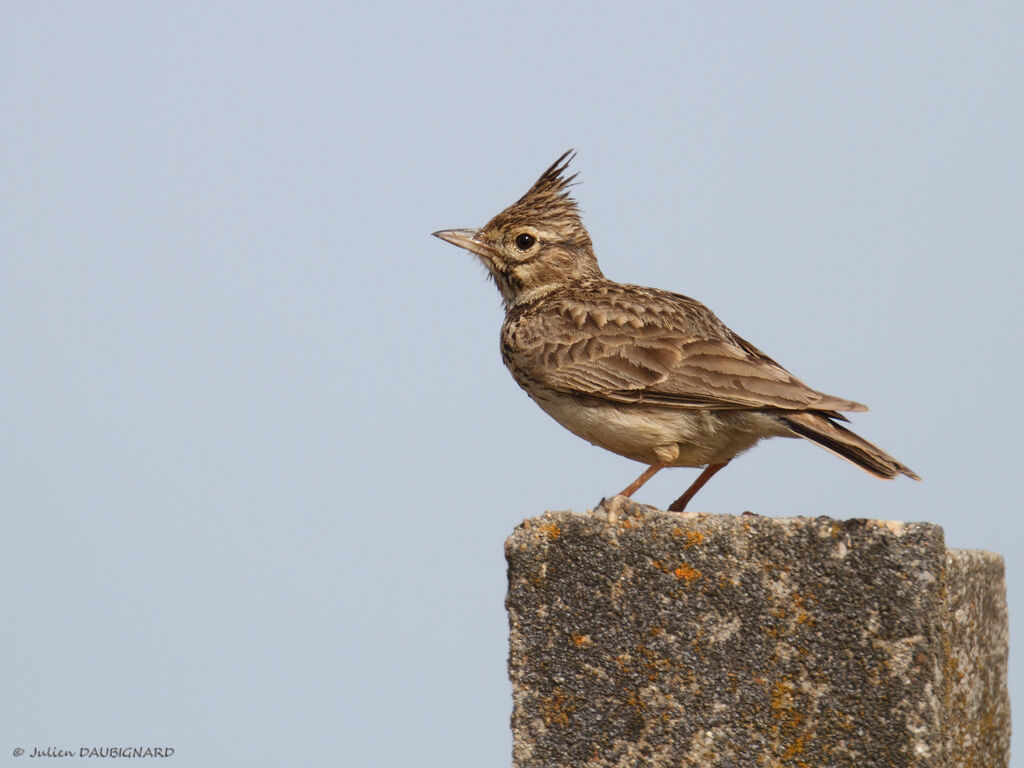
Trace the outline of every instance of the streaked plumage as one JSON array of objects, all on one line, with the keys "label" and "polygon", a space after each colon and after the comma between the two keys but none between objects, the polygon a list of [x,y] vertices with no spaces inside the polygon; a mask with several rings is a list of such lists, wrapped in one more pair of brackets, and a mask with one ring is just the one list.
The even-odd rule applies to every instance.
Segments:
[{"label": "streaked plumage", "polygon": [[617,283],[604,278],[568,187],[575,177],[565,175],[572,151],[559,158],[523,197],[479,230],[445,230],[434,235],[475,253],[488,269],[504,299],[506,315],[501,334],[502,358],[518,383],[545,411],[573,433],[618,454],[652,466],[623,493],[629,495],[664,466],[707,466],[694,485],[668,508],[681,510],[708,478],[738,454],[767,436],[805,437],[878,476],[889,479],[901,474],[918,479],[906,466],[836,422],[846,420],[841,411],[867,411],[864,405],[813,390],[763,353],[728,329],[706,306],[690,298],[661,290]]}]

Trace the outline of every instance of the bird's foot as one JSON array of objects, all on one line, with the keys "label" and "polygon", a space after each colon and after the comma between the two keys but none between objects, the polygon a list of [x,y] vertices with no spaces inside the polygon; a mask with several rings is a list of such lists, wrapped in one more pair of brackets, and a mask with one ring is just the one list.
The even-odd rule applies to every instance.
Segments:
[{"label": "bird's foot", "polygon": [[625,504],[629,502],[629,497],[620,494],[607,498],[602,498],[598,505],[594,509],[595,512],[604,512],[607,518],[608,524],[615,524],[623,510]]}]

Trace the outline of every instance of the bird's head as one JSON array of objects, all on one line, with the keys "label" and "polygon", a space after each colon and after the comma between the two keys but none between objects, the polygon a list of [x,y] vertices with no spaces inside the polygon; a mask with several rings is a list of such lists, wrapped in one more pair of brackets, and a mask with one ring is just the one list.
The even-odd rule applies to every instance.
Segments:
[{"label": "bird's head", "polygon": [[576,175],[565,177],[565,172],[575,153],[570,149],[547,169],[522,198],[498,214],[479,230],[465,229],[443,230],[432,234],[476,254],[484,264],[497,285],[507,308],[520,301],[526,301],[582,279],[602,277],[588,233],[582,223],[577,206],[567,190]]}]

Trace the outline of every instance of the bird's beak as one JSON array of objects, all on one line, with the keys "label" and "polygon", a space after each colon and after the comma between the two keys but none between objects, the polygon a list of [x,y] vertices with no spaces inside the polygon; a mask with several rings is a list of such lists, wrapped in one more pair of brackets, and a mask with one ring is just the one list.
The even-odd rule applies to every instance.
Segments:
[{"label": "bird's beak", "polygon": [[453,229],[451,230],[443,230],[432,233],[434,236],[459,247],[463,248],[484,258],[491,259],[493,255],[493,249],[488,245],[484,243],[477,238],[477,230],[469,229]]}]

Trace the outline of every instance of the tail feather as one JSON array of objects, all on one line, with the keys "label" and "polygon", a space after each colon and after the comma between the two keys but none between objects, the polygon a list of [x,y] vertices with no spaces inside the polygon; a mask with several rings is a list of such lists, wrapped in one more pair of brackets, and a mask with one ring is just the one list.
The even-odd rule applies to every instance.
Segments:
[{"label": "tail feather", "polygon": [[846,459],[878,477],[890,479],[902,474],[919,481],[919,476],[879,448],[851,431],[833,422],[828,415],[811,411],[781,414],[779,418],[797,434]]}]

